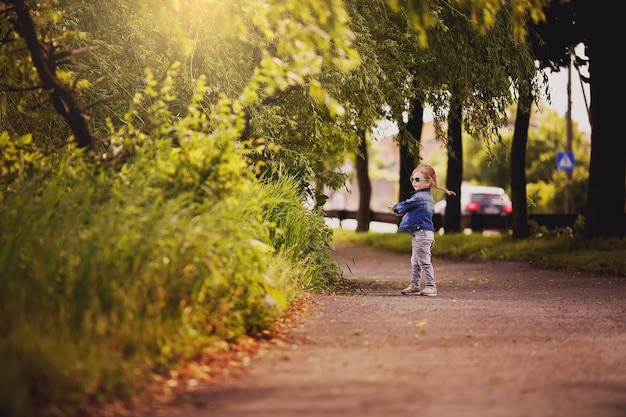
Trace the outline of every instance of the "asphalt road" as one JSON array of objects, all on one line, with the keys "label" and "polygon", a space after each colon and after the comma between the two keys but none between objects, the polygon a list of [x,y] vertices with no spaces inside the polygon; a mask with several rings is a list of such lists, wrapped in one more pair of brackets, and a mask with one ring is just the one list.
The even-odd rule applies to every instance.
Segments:
[{"label": "asphalt road", "polygon": [[439,295],[435,297],[403,296],[398,291],[408,284],[409,257],[340,245],[334,255],[347,275],[362,285],[360,295],[329,295],[311,294],[300,317],[284,339],[269,344],[247,363],[234,365],[224,376],[201,384],[173,407],[163,408],[150,415],[173,417],[330,417],[352,415],[358,416],[485,417],[625,417],[626,410],[626,281],[621,279],[538,269],[530,265],[509,262],[455,263],[434,260]]}]

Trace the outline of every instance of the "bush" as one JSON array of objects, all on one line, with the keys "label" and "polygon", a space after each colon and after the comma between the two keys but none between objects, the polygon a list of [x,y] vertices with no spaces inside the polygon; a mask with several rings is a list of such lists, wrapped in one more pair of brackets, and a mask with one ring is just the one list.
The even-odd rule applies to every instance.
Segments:
[{"label": "bush", "polygon": [[[330,231],[325,225],[321,211],[307,209],[298,183],[290,177],[261,183],[250,173],[241,150],[227,133],[212,131],[210,122],[190,106],[190,114],[179,120],[171,115],[163,101],[156,98],[144,117],[129,111],[124,129],[111,133],[111,151],[103,161],[69,147],[53,155],[29,174],[12,178],[0,203],[0,306],[0,353],[10,364],[0,368],[0,414],[13,417],[47,415],[57,411],[72,416],[89,406],[131,396],[152,373],[165,371],[186,360],[217,351],[248,336],[257,337],[267,329],[303,289],[329,289],[340,274],[328,256]],[[135,127],[137,119],[152,121],[148,126]]]}]

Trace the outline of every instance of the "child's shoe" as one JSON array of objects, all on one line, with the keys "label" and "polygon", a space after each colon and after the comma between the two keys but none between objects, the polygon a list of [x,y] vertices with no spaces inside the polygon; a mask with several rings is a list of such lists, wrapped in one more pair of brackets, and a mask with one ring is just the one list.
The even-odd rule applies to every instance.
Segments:
[{"label": "child's shoe", "polygon": [[420,293],[420,291],[419,286],[411,285],[409,285],[409,286],[401,291],[401,294],[406,295],[419,295]]},{"label": "child's shoe", "polygon": [[432,286],[427,286],[421,291],[421,295],[426,296],[437,296],[437,291],[436,287]]}]

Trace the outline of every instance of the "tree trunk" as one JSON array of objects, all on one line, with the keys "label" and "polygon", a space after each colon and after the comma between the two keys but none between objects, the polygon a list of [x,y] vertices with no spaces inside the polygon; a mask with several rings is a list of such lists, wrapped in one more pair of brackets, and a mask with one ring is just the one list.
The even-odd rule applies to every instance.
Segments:
[{"label": "tree trunk", "polygon": [[462,127],[461,123],[462,115],[462,108],[456,96],[453,93],[450,102],[450,112],[448,116],[448,159],[446,181],[446,188],[457,192],[457,197],[445,196],[447,201],[444,219],[444,229],[446,233],[451,232],[461,232],[460,198],[461,186],[463,175]]},{"label": "tree trunk", "polygon": [[[407,199],[414,190],[410,180],[411,173],[415,166],[415,155],[411,154],[409,145],[400,144],[400,164],[399,183],[400,187],[399,194],[399,202]],[[422,101],[415,99],[412,104],[413,104],[411,115],[406,126],[407,133],[410,133],[415,141],[420,142],[423,128],[423,110]]]},{"label": "tree trunk", "polygon": [[526,149],[528,138],[528,132],[530,117],[530,103],[532,99],[526,96],[526,105],[518,105],[516,113],[515,124],[511,147],[510,162],[511,196],[513,209],[512,214],[512,235],[513,239],[526,239],[529,235],[529,228],[527,212],[527,203],[525,166],[526,160]]},{"label": "tree trunk", "polygon": [[370,199],[371,201],[371,184],[368,169],[368,156],[366,136],[363,130],[361,130],[361,140],[359,146],[359,155],[357,155],[355,163],[359,194],[359,204],[357,216],[357,221],[356,232],[365,232],[369,231],[369,224],[371,220]]},{"label": "tree trunk", "polygon": [[25,41],[31,55],[32,60],[41,81],[43,90],[49,93],[51,102],[56,111],[62,116],[70,128],[78,147],[83,148],[91,147],[95,152],[96,148],[96,138],[89,129],[88,122],[89,118],[84,111],[72,89],[66,85],[57,77],[56,72],[57,61],[54,59],[53,50],[44,51],[44,43],[39,41],[34,23],[31,17],[29,9],[25,1],[14,1],[13,13],[9,13],[9,20],[15,30]]},{"label": "tree trunk", "polygon": [[[623,111],[620,105],[616,105],[624,90],[616,64],[614,51],[607,47],[614,39],[607,31],[590,31],[587,53],[590,61],[591,123],[591,155],[589,173],[585,228],[584,233],[587,238],[615,236],[624,236],[625,232],[625,208],[626,141],[624,129],[619,126]],[[602,13],[597,7],[590,7],[590,13]],[[601,22],[598,17],[597,22]]]},{"label": "tree trunk", "polygon": [[410,153],[408,145],[401,144],[399,151],[400,156],[399,179],[399,192],[398,201],[402,201],[408,198],[413,189],[410,179],[411,173],[414,168],[414,158]]}]

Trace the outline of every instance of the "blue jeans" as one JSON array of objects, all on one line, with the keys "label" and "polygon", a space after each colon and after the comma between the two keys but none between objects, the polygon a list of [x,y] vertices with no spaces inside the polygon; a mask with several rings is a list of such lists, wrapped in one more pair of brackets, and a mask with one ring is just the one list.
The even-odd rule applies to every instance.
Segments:
[{"label": "blue jeans", "polygon": [[421,282],[421,277],[423,271],[425,280],[425,285],[435,287],[434,269],[431,260],[431,251],[434,244],[434,231],[418,230],[410,234],[412,235],[412,253],[411,258],[412,276],[411,281],[412,285],[419,286]]}]

